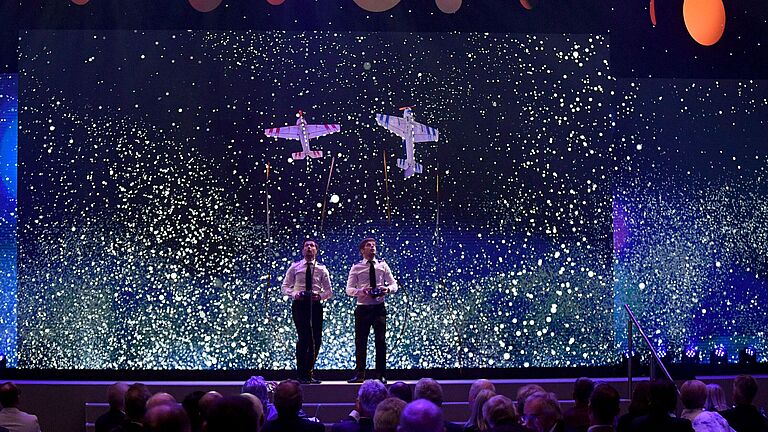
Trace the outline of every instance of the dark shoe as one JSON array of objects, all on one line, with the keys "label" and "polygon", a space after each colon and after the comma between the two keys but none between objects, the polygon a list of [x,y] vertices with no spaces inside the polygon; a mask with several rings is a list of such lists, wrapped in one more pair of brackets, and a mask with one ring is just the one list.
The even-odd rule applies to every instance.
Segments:
[{"label": "dark shoe", "polygon": [[310,378],[309,383],[312,384],[320,384],[323,382],[319,380],[314,378]]},{"label": "dark shoe", "polygon": [[381,383],[385,385],[387,384],[387,379],[383,376],[381,376],[377,378]]},{"label": "dark shoe", "polygon": [[297,381],[301,384],[312,384],[312,380],[308,378],[301,378]]},{"label": "dark shoe", "polygon": [[351,379],[346,382],[351,383],[362,383],[365,381],[365,377],[364,374],[360,373],[358,373]]}]

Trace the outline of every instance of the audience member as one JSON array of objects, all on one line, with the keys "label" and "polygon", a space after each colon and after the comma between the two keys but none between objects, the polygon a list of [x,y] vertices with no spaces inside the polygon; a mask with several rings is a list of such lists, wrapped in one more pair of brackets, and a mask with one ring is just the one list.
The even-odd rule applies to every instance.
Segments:
[{"label": "audience member", "polygon": [[175,403],[163,403],[147,409],[144,421],[144,430],[147,432],[190,432],[191,430],[189,419],[184,409]]},{"label": "audience member", "polygon": [[726,399],[724,391],[720,385],[716,384],[708,384],[706,387],[706,391],[707,397],[705,402],[704,409],[711,412],[719,412],[727,410],[729,408]]},{"label": "audience member", "polygon": [[590,425],[588,407],[591,394],[594,388],[594,382],[588,378],[580,378],[575,381],[573,392],[574,405],[563,413],[563,420],[566,432],[586,432]]},{"label": "audience member", "polygon": [[716,412],[712,412],[704,411],[704,404],[706,400],[706,385],[702,382],[698,380],[689,380],[684,383],[681,388],[681,400],[685,409],[684,409],[680,416],[691,421],[693,427],[696,432],[731,432],[732,430],[725,419],[721,415]]},{"label": "audience member", "polygon": [[332,432],[370,432],[374,430],[373,418],[378,404],[382,401],[387,398],[388,394],[386,387],[378,380],[367,380],[359,387],[356,403],[356,410],[360,416],[358,421],[342,421],[333,425]]},{"label": "audience member", "polygon": [[474,381],[469,390],[468,395],[468,403],[471,408],[478,394],[483,390],[489,390],[495,394],[496,390],[494,384],[490,381],[486,379],[479,379]]},{"label": "audience member", "polygon": [[149,389],[142,383],[131,384],[125,394],[124,401],[124,406],[126,417],[121,425],[115,428],[112,432],[136,432],[144,430],[143,425],[144,418],[146,411],[146,404],[151,396]]},{"label": "audience member", "polygon": [[536,432],[564,432],[564,427],[562,417],[562,413],[559,402],[553,393],[541,392],[533,394],[526,399],[524,403],[524,425],[528,428]]},{"label": "audience member", "polygon": [[470,416],[464,427],[464,432],[482,432],[489,429],[488,423],[486,421],[483,412],[483,406],[489,399],[496,395],[494,391],[487,389],[485,389],[474,395],[474,401],[470,405]]},{"label": "audience member", "polygon": [[650,407],[650,381],[641,381],[635,385],[632,395],[632,399],[628,408],[628,412],[620,417],[617,423],[617,432],[630,432],[632,422],[637,418],[648,414]]},{"label": "audience member", "polygon": [[442,410],[431,401],[424,399],[417,399],[406,405],[401,415],[400,422],[397,431],[400,432],[445,432],[445,424],[443,420]]},{"label": "audience member", "polygon": [[618,391],[608,384],[600,384],[593,389],[589,400],[588,409],[588,413],[590,420],[589,432],[614,432],[614,421],[620,410],[620,397]]},{"label": "audience member", "polygon": [[517,409],[517,413],[521,416],[524,412],[524,407],[526,399],[533,394],[541,392],[546,392],[545,389],[538,385],[534,384],[528,384],[518,389],[516,396]]},{"label": "audience member", "polygon": [[202,396],[198,403],[198,405],[201,421],[202,419],[203,425],[208,418],[208,414],[211,408],[217,400],[223,397],[219,392],[215,391],[209,391]]},{"label": "audience member", "polygon": [[124,396],[129,386],[125,383],[117,382],[108,387],[107,392],[107,399],[109,406],[109,410],[97,418],[95,422],[95,432],[108,432],[122,423],[125,418],[124,407]]},{"label": "audience member", "polygon": [[[232,396],[222,397],[215,399],[209,408],[203,428],[204,432],[259,432],[259,419],[257,413],[251,400],[247,398],[239,396]],[[302,429],[291,429],[299,431]]]},{"label": "audience member", "polygon": [[490,398],[482,407],[483,416],[489,427],[488,432],[528,432],[524,426],[520,425],[518,417],[515,411],[515,403],[510,399],[502,395],[497,395]]},{"label": "audience member", "polygon": [[[433,403],[439,408],[441,408],[443,403],[443,393],[442,388],[438,382],[431,378],[422,378],[416,383],[414,391],[414,399],[425,399]],[[460,426],[451,422],[445,421],[445,427],[447,432],[459,432],[464,429]]]},{"label": "audience member", "polygon": [[650,399],[649,412],[647,415],[636,418],[631,425],[631,430],[637,432],[661,431],[670,432],[694,432],[691,422],[686,419],[675,418],[673,413],[677,405],[677,388],[673,382],[666,380],[656,380],[651,382],[650,387]]},{"label": "audience member", "polygon": [[192,432],[200,432],[202,429],[202,419],[200,415],[199,402],[201,398],[205,395],[205,392],[197,390],[192,392],[185,397],[182,402],[182,406],[189,418]]},{"label": "audience member", "polygon": [[399,381],[391,385],[389,391],[389,395],[393,397],[397,397],[407,403],[411,402],[413,399],[413,393],[411,388],[409,384]]},{"label": "audience member", "polygon": [[146,406],[146,410],[148,411],[157,406],[168,404],[177,404],[176,400],[173,396],[168,393],[164,392],[159,392],[152,395],[147,401]]},{"label": "audience member", "polygon": [[12,432],[40,432],[40,429],[37,416],[19,410],[21,390],[12,382],[5,382],[0,387],[0,403],[3,407],[0,413],[0,427]]},{"label": "audience member", "polygon": [[266,422],[262,430],[265,432],[324,432],[325,428],[321,423],[311,421],[305,418],[301,418],[299,415],[303,402],[303,397],[301,387],[298,381],[292,380],[288,380],[280,383],[275,390],[274,397],[274,402],[277,412],[277,418]]},{"label": "audience member", "polygon": [[252,394],[258,398],[259,398],[264,409],[265,421],[274,420],[277,416],[277,412],[273,404],[269,400],[269,394],[267,382],[262,376],[253,376],[243,384],[241,392]]},{"label": "audience member", "polygon": [[258,419],[258,429],[262,428],[266,420],[265,421],[264,409],[261,400],[256,396],[250,393],[242,393],[240,396],[244,397],[249,400],[252,404]]},{"label": "audience member", "polygon": [[399,424],[402,412],[406,405],[406,402],[399,398],[395,397],[390,397],[380,402],[376,408],[373,420],[374,426],[374,432],[396,432]]},{"label": "audience member", "polygon": [[753,400],[757,394],[758,388],[757,383],[753,377],[748,375],[739,375],[734,379],[733,386],[733,399],[734,407],[724,411],[721,414],[728,422],[732,428],[739,432],[763,432],[768,431],[768,419],[762,416],[756,407],[752,404]]}]

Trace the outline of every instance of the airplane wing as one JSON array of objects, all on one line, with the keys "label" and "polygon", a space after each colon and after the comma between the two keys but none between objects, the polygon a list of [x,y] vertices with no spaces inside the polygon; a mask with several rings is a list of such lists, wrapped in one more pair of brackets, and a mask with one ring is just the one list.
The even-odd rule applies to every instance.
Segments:
[{"label": "airplane wing", "polygon": [[281,138],[288,139],[300,140],[301,134],[299,126],[290,126],[274,128],[265,129],[265,135],[271,137]]},{"label": "airplane wing", "polygon": [[414,142],[427,142],[438,141],[439,135],[439,131],[436,129],[422,124],[417,122],[413,123],[414,138]]},{"label": "airplane wing", "polygon": [[309,138],[314,138],[341,131],[340,130],[340,124],[313,124],[306,126],[307,133]]},{"label": "airplane wing", "polygon": [[402,138],[408,138],[407,133],[407,122],[403,118],[395,116],[391,116],[383,114],[376,114],[376,120],[379,125],[384,127]]}]

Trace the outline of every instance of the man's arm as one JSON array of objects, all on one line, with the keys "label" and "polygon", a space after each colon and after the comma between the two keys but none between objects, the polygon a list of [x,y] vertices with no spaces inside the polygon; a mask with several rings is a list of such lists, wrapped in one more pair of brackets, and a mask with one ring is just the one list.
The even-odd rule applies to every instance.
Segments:
[{"label": "man's arm", "polygon": [[323,289],[320,295],[320,300],[326,300],[332,297],[333,295],[330,280],[330,276],[326,266],[324,267],[322,273],[321,284]]},{"label": "man's arm", "polygon": [[283,295],[294,298],[293,288],[295,284],[295,278],[294,263],[288,269],[282,283],[281,292],[282,290]]},{"label": "man's arm", "polygon": [[394,278],[390,269],[386,262],[383,262],[385,287],[386,287],[389,293],[393,293],[398,290],[398,286],[397,282]]},{"label": "man's arm", "polygon": [[356,276],[354,272],[355,265],[354,263],[350,270],[346,287],[345,291],[348,296],[358,297],[364,290],[357,287],[356,280]]}]

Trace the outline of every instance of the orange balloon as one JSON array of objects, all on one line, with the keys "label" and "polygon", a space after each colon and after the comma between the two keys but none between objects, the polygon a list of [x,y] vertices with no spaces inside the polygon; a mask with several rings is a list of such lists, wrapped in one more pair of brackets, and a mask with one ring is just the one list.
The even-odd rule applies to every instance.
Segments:
[{"label": "orange balloon", "polygon": [[383,12],[388,10],[392,8],[398,4],[401,0],[353,0],[357,5],[363,9],[370,12]]},{"label": "orange balloon", "polygon": [[188,0],[191,6],[195,9],[200,12],[209,12],[217,8],[221,4],[222,0]]},{"label": "orange balloon", "polygon": [[521,5],[525,8],[525,9],[530,10],[534,9],[538,3],[538,0],[520,0]]},{"label": "orange balloon", "polygon": [[462,0],[436,0],[437,7],[443,12],[447,14],[451,14],[456,13],[459,8],[460,8],[462,4]]},{"label": "orange balloon", "polygon": [[689,33],[693,39],[701,45],[708,46],[715,44],[721,37],[724,31],[726,18],[724,6],[722,0],[684,0],[683,9],[684,22]]}]

